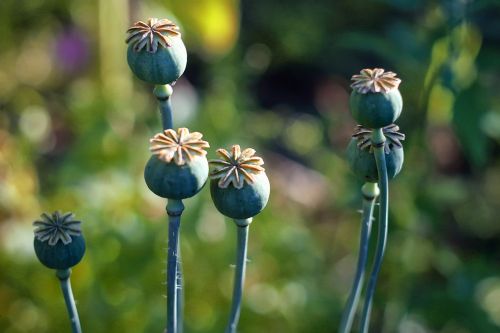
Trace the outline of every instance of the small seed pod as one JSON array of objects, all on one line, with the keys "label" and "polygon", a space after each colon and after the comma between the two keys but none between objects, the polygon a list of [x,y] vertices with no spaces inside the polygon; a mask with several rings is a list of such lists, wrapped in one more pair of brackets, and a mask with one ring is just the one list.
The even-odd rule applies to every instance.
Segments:
[{"label": "small seed pod", "polygon": [[242,151],[239,145],[233,145],[230,153],[224,149],[218,149],[217,153],[222,159],[212,160],[209,162],[214,168],[210,174],[211,180],[210,186],[212,199],[216,207],[223,215],[236,219],[246,219],[254,216],[261,212],[268,202],[270,191],[270,184],[263,167],[263,162],[262,158],[255,156],[255,149],[248,148]]},{"label": "small seed pod", "polygon": [[353,117],[358,123],[367,128],[381,128],[394,123],[401,114],[403,103],[398,87],[401,81],[394,72],[384,72],[384,69],[378,68],[373,69],[362,69],[361,74],[352,76],[352,82],[351,86],[353,90],[350,97],[350,110]]},{"label": "small seed pod", "polygon": [[74,219],[74,214],[70,212],[62,214],[58,211],[51,214],[43,213],[41,219],[34,222],[35,230],[34,247],[36,255],[41,263],[49,268],[62,270],[71,268],[80,262],[84,255],[86,247],[84,238],[81,232],[81,222]]},{"label": "small seed pod", "polygon": [[134,74],[140,79],[153,84],[169,84],[176,81],[183,73],[186,67],[187,59],[187,52],[183,42],[178,28],[174,23],[167,19],[161,19],[151,18],[146,22],[139,21],[127,30],[128,35],[126,42],[129,44],[127,52],[127,59],[129,66]]},{"label": "small seed pod", "polygon": [[153,154],[147,163],[144,174],[146,183],[150,190],[157,195],[164,198],[180,200],[191,197],[200,191],[206,182],[209,171],[205,148],[209,147],[208,142],[201,140],[202,134],[198,132],[192,132],[191,134],[187,128],[179,128],[177,132],[171,129],[166,130],[162,133],[158,133],[150,140],[151,144],[150,149]]},{"label": "small seed pod", "polygon": [[[351,140],[347,148],[347,159],[350,166],[356,176],[361,180],[365,182],[378,182],[378,173],[371,140],[371,136],[372,130],[361,126],[358,126],[356,131]],[[405,138],[404,134],[398,132],[399,127],[393,124],[382,129],[386,138],[384,148],[388,178],[393,179],[401,171],[404,160],[404,153],[401,141]]]}]

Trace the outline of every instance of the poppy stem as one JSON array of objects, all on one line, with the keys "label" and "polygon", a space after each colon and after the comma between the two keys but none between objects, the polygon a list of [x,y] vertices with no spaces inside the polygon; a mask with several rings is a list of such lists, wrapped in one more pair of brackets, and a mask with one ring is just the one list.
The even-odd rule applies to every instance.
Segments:
[{"label": "poppy stem", "polygon": [[173,127],[173,119],[171,102],[170,98],[173,92],[172,86],[167,84],[165,85],[156,85],[153,91],[153,93],[157,99],[159,103],[159,107],[161,116],[163,130],[172,129]]},{"label": "poppy stem", "polygon": [[352,325],[359,300],[364,279],[367,261],[370,235],[373,218],[373,212],[376,199],[379,194],[377,183],[366,182],[362,188],[363,199],[362,212],[362,220],[360,238],[360,242],[358,259],[356,271],[352,288],[343,313],[339,329],[339,333],[347,333],[351,331]]},{"label": "poppy stem", "polygon": [[373,130],[372,137],[372,145],[374,149],[374,153],[379,177],[378,184],[380,188],[380,201],[378,238],[374,262],[367,289],[365,301],[362,314],[361,325],[361,333],[368,333],[373,298],[377,281],[385,251],[388,233],[388,216],[389,198],[388,179],[386,162],[384,149],[385,143],[385,137],[382,128],[378,128]]},{"label": "poppy stem", "polygon": [[180,233],[179,235],[178,243],[177,264],[177,271],[176,294],[176,299],[177,329],[177,333],[183,333],[183,319],[184,303],[183,280],[182,261],[181,257],[180,238]]},{"label": "poppy stem", "polygon": [[177,308],[179,304],[177,300],[179,294],[178,289],[182,287],[178,286],[179,252],[179,233],[180,229],[181,215],[184,209],[184,206],[181,200],[177,200],[169,199],[166,208],[169,222],[168,231],[167,278],[167,333],[178,333],[178,327],[183,324],[178,322],[179,315],[178,314],[179,309]]},{"label": "poppy stem", "polygon": [[[169,317],[166,321],[175,326],[175,329],[170,328],[168,332],[182,333],[183,329],[183,278],[181,258],[180,239],[179,233],[180,225],[180,216],[184,208],[182,201],[169,199],[167,206],[167,212],[169,216],[169,243],[167,277],[167,296],[168,308],[167,313]],[[173,92],[172,86],[168,84],[163,85],[156,85],[153,92],[159,103],[163,131],[173,128],[173,115],[170,97]],[[173,247],[175,242],[175,252],[171,246],[171,243]],[[175,274],[175,280],[173,280],[172,274]],[[180,210],[179,215],[176,215],[179,208]],[[175,258],[175,264],[172,262]],[[175,288],[173,291],[169,288]]]},{"label": "poppy stem", "polygon": [[61,287],[63,294],[69,317],[70,321],[71,321],[72,333],[82,333],[80,322],[77,310],[76,305],[72,291],[70,279],[71,269],[60,269],[56,271],[56,275],[60,281]]},{"label": "poppy stem", "polygon": [[237,246],[235,274],[233,290],[231,310],[228,324],[225,333],[236,333],[238,323],[241,309],[241,304],[243,293],[247,257],[248,235],[249,226],[253,218],[248,219],[236,219],[234,220],[237,226]]}]

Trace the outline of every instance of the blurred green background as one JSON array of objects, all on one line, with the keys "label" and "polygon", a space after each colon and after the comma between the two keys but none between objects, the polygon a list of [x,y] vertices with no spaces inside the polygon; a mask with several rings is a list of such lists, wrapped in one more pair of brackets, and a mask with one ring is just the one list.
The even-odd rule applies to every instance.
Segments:
[{"label": "blurred green background", "polygon": [[[372,332],[490,333],[500,331],[500,164],[500,4],[497,0],[427,1],[393,0],[364,1],[172,0],[167,1],[109,0],[77,1],[51,0],[0,0],[0,332],[69,332],[69,325],[56,277],[35,260],[31,222],[43,211],[72,210],[82,221],[89,251],[73,272],[73,286],[85,332],[163,332],[165,317],[165,277],[166,241],[165,202],[148,192],[141,175],[148,156],[148,139],[160,129],[159,117],[150,86],[134,78],[125,61],[125,31],[134,20],[166,16],[179,24],[189,52],[188,70],[174,88],[175,125],[203,132],[213,149],[238,144],[255,147],[264,158],[273,189],[268,207],[251,226],[248,272],[240,332],[336,332],[354,272],[359,233],[360,183],[352,176],[342,155],[355,125],[348,112],[349,78],[363,68],[382,67],[399,73],[405,106],[398,124],[406,134],[404,171],[391,184],[390,228],[388,249],[374,303]],[[182,248],[186,282],[186,332],[222,332],[229,312],[236,227],[216,212],[206,189],[187,202],[182,227]]]}]

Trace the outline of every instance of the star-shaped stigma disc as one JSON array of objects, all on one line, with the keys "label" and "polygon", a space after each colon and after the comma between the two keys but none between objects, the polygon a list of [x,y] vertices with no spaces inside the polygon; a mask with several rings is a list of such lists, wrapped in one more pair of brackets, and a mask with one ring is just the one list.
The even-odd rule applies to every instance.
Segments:
[{"label": "star-shaped stigma disc", "polygon": [[372,93],[387,93],[393,89],[397,89],[400,83],[401,83],[401,79],[397,78],[395,73],[390,71],[386,72],[381,68],[377,68],[373,69],[365,69],[361,70],[360,74],[353,75],[351,79],[353,82],[350,86],[359,93],[364,94],[371,92]]},{"label": "star-shaped stigma disc", "polygon": [[178,165],[183,165],[191,161],[198,156],[205,156],[206,154],[205,148],[209,147],[209,143],[201,139],[203,135],[198,132],[192,132],[191,134],[187,128],[179,128],[176,133],[173,129],[168,129],[161,133],[156,134],[150,141],[150,151],[160,159],[169,164],[173,160]]},{"label": "star-shaped stigma disc", "polygon": [[233,145],[230,152],[224,149],[219,149],[215,152],[221,157],[220,159],[210,160],[209,162],[214,168],[210,174],[211,179],[219,179],[218,184],[219,188],[227,188],[232,183],[235,188],[240,189],[244,186],[245,181],[251,185],[254,181],[254,176],[265,171],[265,170],[262,166],[264,163],[261,157],[255,156],[255,150],[251,148],[247,148],[242,151],[239,145]]},{"label": "star-shaped stigma disc", "polygon": [[153,53],[157,52],[159,46],[167,48],[172,45],[171,37],[180,36],[178,25],[167,19],[150,18],[147,22],[139,21],[135,22],[127,31],[128,35],[126,42],[131,44],[136,52],[138,52],[145,48],[147,52]]},{"label": "star-shaped stigma disc", "polygon": [[71,236],[81,236],[81,221],[75,220],[74,218],[74,214],[70,212],[62,214],[61,212],[57,211],[50,215],[46,213],[43,213],[40,220],[33,222],[35,236],[39,241],[43,242],[47,241],[50,246],[55,246],[58,241],[62,241],[65,246],[73,241]]}]

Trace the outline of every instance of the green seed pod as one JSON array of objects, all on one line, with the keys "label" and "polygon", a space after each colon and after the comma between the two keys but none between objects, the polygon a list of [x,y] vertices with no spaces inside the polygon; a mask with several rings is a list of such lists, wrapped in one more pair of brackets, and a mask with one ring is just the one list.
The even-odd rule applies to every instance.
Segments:
[{"label": "green seed pod", "polygon": [[84,255],[85,251],[85,241],[80,228],[81,222],[74,219],[74,214],[70,212],[62,215],[58,210],[51,215],[44,213],[41,216],[41,220],[37,220],[32,224],[36,227],[35,232],[34,247],[36,255],[41,263],[49,268],[61,270],[71,268],[80,262]]},{"label": "green seed pod", "polygon": [[201,140],[202,134],[198,132],[190,133],[187,128],[179,128],[177,133],[171,129],[166,130],[162,133],[157,134],[150,140],[151,144],[150,150],[153,154],[147,163],[144,174],[146,184],[151,191],[160,197],[179,200],[191,197],[200,191],[206,182],[209,169],[204,148],[208,148],[209,144],[205,141]]},{"label": "green seed pod", "polygon": [[[371,142],[371,136],[372,130],[358,125],[357,130],[350,142],[347,148],[347,159],[350,166],[356,176],[361,180],[365,182],[378,182],[378,172]],[[384,147],[388,178],[393,179],[401,171],[404,160],[404,153],[402,145],[400,141],[405,139],[404,134],[398,132],[399,127],[395,125],[390,125],[383,129],[386,140]]]},{"label": "green seed pod", "polygon": [[129,45],[127,51],[127,59],[129,66],[134,74],[140,79],[153,84],[169,84],[176,81],[183,73],[186,67],[187,61],[187,52],[176,25],[167,19],[162,19],[150,18],[147,23],[140,21],[136,22],[132,27],[127,30],[128,36],[126,41]]},{"label": "green seed pod", "polygon": [[372,128],[381,128],[389,125],[395,122],[399,117],[402,111],[403,103],[398,87],[401,81],[393,72],[384,72],[384,70],[379,68],[372,69],[362,69],[361,74],[352,76],[353,83],[351,86],[353,90],[350,97],[350,110],[353,117],[358,123],[365,127]]},{"label": "green seed pod", "polygon": [[265,207],[268,201],[270,193],[270,184],[262,166],[264,162],[260,157],[254,156],[256,150],[249,148],[242,151],[239,145],[233,145],[230,153],[224,149],[216,150],[221,159],[209,161],[215,167],[210,174],[211,180],[210,186],[212,199],[216,207],[223,215],[236,219],[245,219],[253,217],[262,211]]}]

